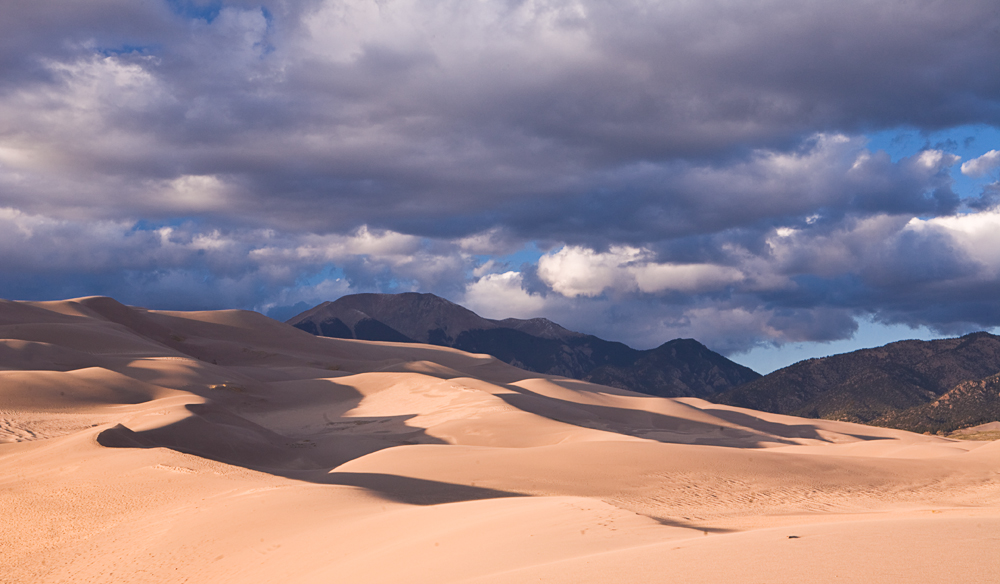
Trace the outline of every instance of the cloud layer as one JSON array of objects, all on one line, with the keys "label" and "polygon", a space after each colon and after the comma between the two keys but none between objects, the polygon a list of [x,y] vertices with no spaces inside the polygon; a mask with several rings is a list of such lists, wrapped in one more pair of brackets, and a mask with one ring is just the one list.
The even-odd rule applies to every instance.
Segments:
[{"label": "cloud layer", "polygon": [[[649,347],[675,336],[694,336],[721,350],[738,351],[763,343],[845,338],[861,316],[949,331],[1000,325],[993,301],[999,281],[996,144],[963,161],[944,145],[898,157],[869,147],[865,133],[901,127],[932,131],[976,125],[1000,127],[1000,77],[988,74],[1000,63],[1000,16],[993,1],[892,3],[846,2],[668,2],[351,0],[200,1],[50,0],[4,3],[0,19],[0,296],[41,299],[102,292],[138,304],[176,308],[255,307],[262,310],[318,301],[353,291],[413,289],[440,293],[492,316],[548,316],[569,326]],[[976,192],[958,194],[953,176],[958,172],[977,181]]]}]

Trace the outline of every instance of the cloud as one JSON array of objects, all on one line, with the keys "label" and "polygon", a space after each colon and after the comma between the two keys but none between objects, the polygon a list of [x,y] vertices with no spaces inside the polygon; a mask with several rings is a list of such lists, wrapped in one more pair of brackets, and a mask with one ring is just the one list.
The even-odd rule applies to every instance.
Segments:
[{"label": "cloud", "polygon": [[[738,351],[762,344],[833,340],[849,337],[857,328],[856,319],[872,317],[883,322],[923,326],[948,334],[1000,326],[1000,312],[990,298],[1000,290],[1000,240],[1000,210],[992,210],[923,219],[889,214],[845,218],[834,223],[817,221],[773,228],[761,241],[741,238],[739,233],[716,236],[713,246],[720,264],[676,264],[656,259],[649,250],[616,246],[602,252],[570,245],[544,255],[538,263],[538,277],[550,288],[546,310],[557,314],[560,301],[620,316],[622,325],[590,323],[591,329],[639,342],[653,343],[656,336],[642,330],[654,323],[651,330],[705,339],[719,349]],[[663,284],[641,280],[649,274],[663,274]]]},{"label": "cloud", "polygon": [[[1000,126],[1000,83],[982,73],[998,64],[1000,17],[992,0],[898,6],[865,1],[760,3],[557,0],[542,2],[397,0],[226,0],[218,3],[42,0],[0,6],[0,253],[0,295],[25,298],[107,293],[132,303],[171,308],[258,307],[267,311],[356,291],[427,290],[467,301],[489,315],[544,315],[577,328],[650,347],[674,335],[697,336],[725,349],[850,335],[857,316],[950,329],[1000,324],[992,304],[998,285],[995,184],[976,199],[958,197],[951,174],[959,159],[946,144],[897,158],[871,147],[864,133],[906,127],[926,132],[963,125]],[[995,150],[961,164],[967,176],[986,176],[999,164]]]},{"label": "cloud", "polygon": [[918,234],[929,236],[936,235],[947,238],[950,247],[977,265],[977,269],[969,275],[985,281],[1000,279],[1000,208],[982,212],[926,219],[914,218],[907,223],[906,230]]},{"label": "cloud", "polygon": [[661,293],[667,291],[677,291],[695,293],[718,289],[743,279],[742,273],[730,267],[707,264],[675,264],[654,262],[650,251],[631,247],[613,247],[607,252],[601,253],[577,246],[567,246],[555,252],[542,256],[538,263],[538,276],[555,291],[565,296],[597,296],[608,290],[623,292]]},{"label": "cloud", "polygon": [[967,161],[961,165],[961,172],[966,175],[972,177],[982,177],[992,170],[1000,166],[1000,151],[996,150],[991,150],[977,158]]},{"label": "cloud", "polygon": [[138,222],[58,219],[0,207],[0,267],[8,277],[0,284],[0,296],[15,298],[43,297],[47,299],[103,293],[134,303],[175,309],[220,308],[235,306],[269,308],[284,302],[297,303],[306,298],[322,300],[321,293],[342,293],[397,288],[402,290],[421,289],[449,293],[464,287],[465,275],[476,263],[460,251],[459,242],[423,239],[393,232],[369,230],[365,225],[348,235],[289,234],[259,229],[222,230],[189,222],[173,226],[144,226]]},{"label": "cloud", "polygon": [[465,273],[473,267],[474,259],[461,251],[461,242],[433,240],[385,230],[371,230],[365,224],[350,234],[317,235],[308,233],[284,238],[274,243],[254,249],[249,254],[251,259],[269,265],[277,264],[309,269],[316,266],[335,265],[341,268],[352,287],[363,289],[396,288],[400,291],[421,290],[444,292],[454,292],[464,284]]},{"label": "cloud", "polygon": [[461,299],[463,305],[488,318],[534,318],[545,315],[547,302],[540,294],[527,292],[523,288],[523,277],[519,272],[510,271],[502,273],[487,274],[468,284]]},{"label": "cloud", "polygon": [[623,270],[623,265],[637,259],[641,251],[635,248],[623,247],[613,248],[607,253],[598,253],[592,250],[574,246],[564,248],[555,253],[544,256],[539,260],[538,276],[555,291],[567,297],[586,296],[597,296],[609,288],[627,290],[635,287],[635,281]]},{"label": "cloud", "polygon": [[[572,0],[543,3],[309,2],[223,3],[213,18],[153,4],[142,9],[108,0],[85,7],[65,2],[18,4],[10,22],[34,22],[38,36],[7,29],[17,86],[0,96],[6,124],[2,149],[23,181],[6,181],[4,204],[51,214],[62,208],[110,219],[143,216],[199,215],[249,225],[345,233],[363,224],[424,236],[464,236],[502,226],[524,237],[543,237],[547,229],[568,240],[574,221],[594,230],[613,199],[638,212],[620,218],[641,227],[704,232],[738,223],[741,212],[757,218],[797,212],[811,204],[921,207],[918,212],[947,212],[953,201],[923,199],[939,186],[924,173],[875,160],[848,177],[853,146],[834,144],[860,127],[990,122],[998,92],[981,81],[981,66],[996,54],[997,40],[986,31],[995,18],[989,2],[970,2],[953,11],[896,11],[851,1],[830,8],[800,1],[757,12],[727,1],[656,6],[630,1],[615,6]],[[225,207],[179,198],[165,206],[150,191],[147,184],[186,176],[216,177],[231,189]],[[828,137],[814,149],[807,146],[815,135]],[[930,74],[948,70],[948,84]],[[698,204],[716,197],[722,205]]]}]

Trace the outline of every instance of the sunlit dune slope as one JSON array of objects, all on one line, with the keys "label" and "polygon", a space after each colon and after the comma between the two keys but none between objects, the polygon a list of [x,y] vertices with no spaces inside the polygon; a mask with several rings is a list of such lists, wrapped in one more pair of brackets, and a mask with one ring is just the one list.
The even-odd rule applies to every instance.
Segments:
[{"label": "sunlit dune slope", "polygon": [[320,338],[249,311],[163,312],[126,307],[106,297],[57,302],[0,302],[0,518],[0,582],[581,582],[887,582],[1000,582],[1000,443],[961,441],[854,424],[762,413],[688,398],[664,399],[516,369],[490,357],[434,346]]}]

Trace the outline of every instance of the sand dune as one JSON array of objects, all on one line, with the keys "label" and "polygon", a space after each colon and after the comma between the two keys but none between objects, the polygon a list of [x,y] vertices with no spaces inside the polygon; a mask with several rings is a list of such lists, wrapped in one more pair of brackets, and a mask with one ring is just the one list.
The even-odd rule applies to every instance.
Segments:
[{"label": "sand dune", "polygon": [[126,307],[105,297],[58,302],[0,302],[0,555],[0,582],[434,582],[888,582],[1000,582],[1000,443],[957,440],[824,420],[809,420],[713,404],[695,398],[665,399],[519,370],[491,358],[441,347],[319,338],[248,311],[158,312]]}]

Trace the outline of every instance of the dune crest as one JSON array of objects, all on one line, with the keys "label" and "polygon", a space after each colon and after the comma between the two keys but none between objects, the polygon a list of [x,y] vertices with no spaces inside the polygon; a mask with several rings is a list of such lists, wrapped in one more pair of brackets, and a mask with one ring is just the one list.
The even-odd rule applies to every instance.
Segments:
[{"label": "dune crest", "polygon": [[6,521],[0,540],[0,582],[483,582],[811,582],[940,582],[948,574],[970,582],[995,582],[1000,570],[1000,443],[950,439],[848,423],[770,414],[688,398],[668,399],[520,370],[490,357],[437,346],[322,338],[248,311],[184,312],[149,311],[96,297],[56,302],[0,302],[0,514]]}]

